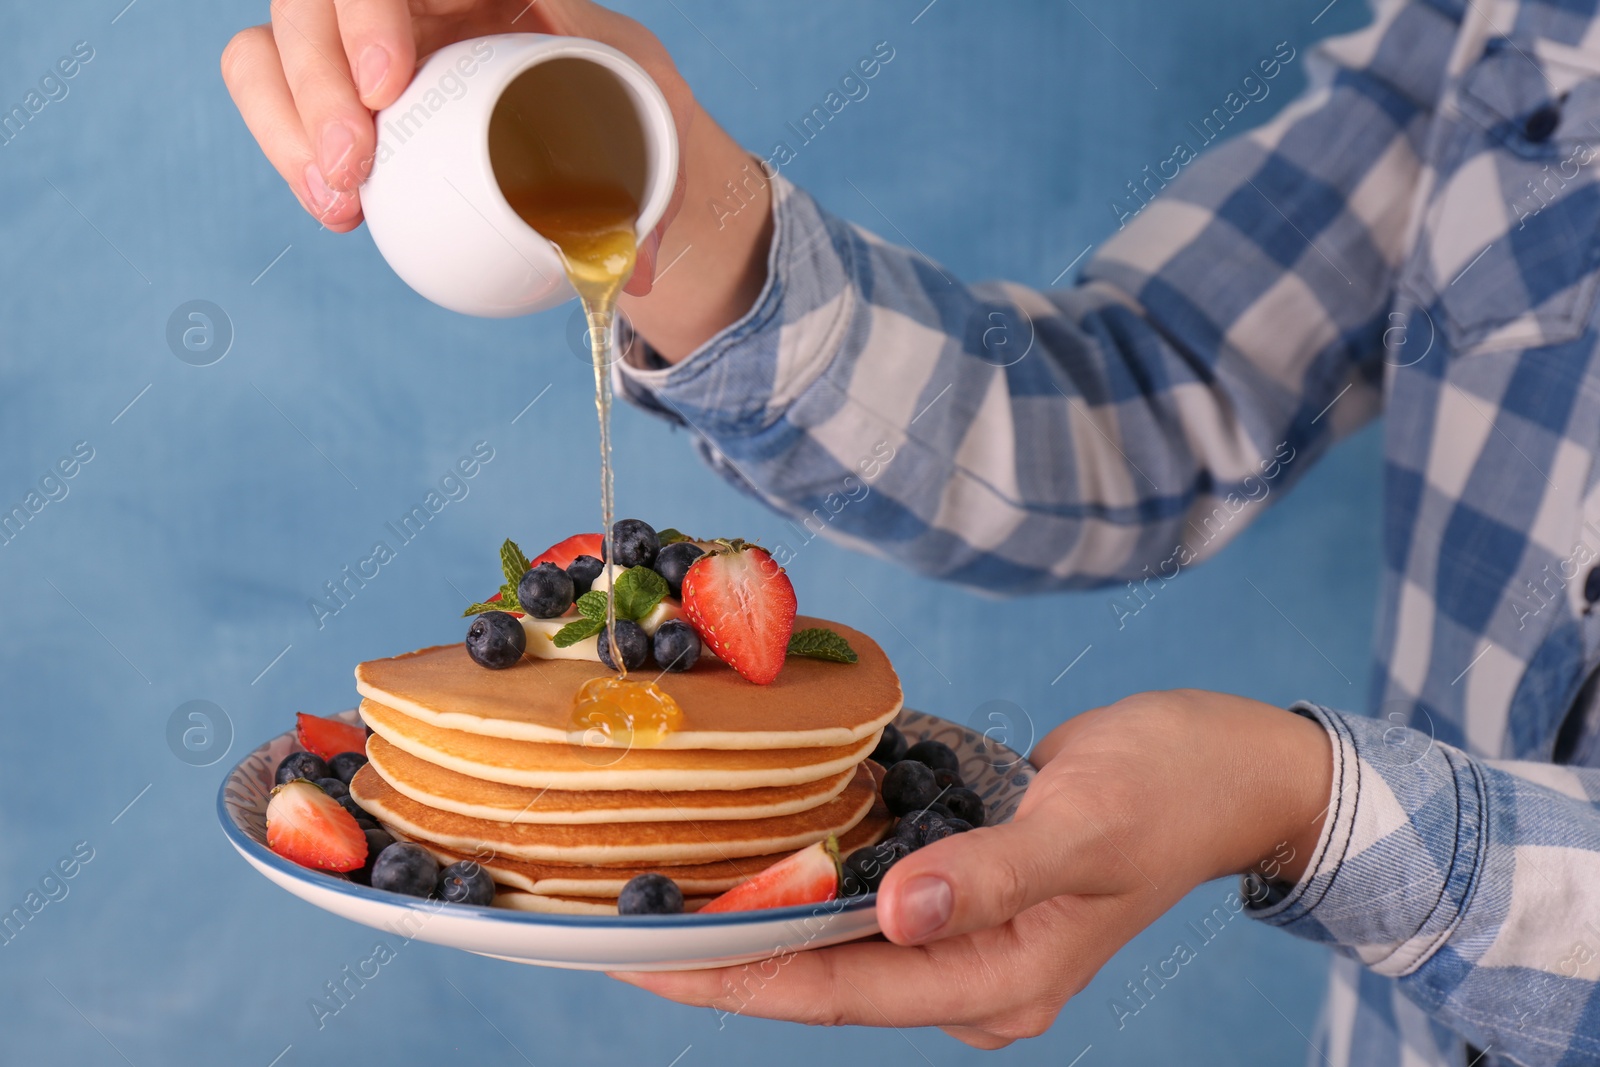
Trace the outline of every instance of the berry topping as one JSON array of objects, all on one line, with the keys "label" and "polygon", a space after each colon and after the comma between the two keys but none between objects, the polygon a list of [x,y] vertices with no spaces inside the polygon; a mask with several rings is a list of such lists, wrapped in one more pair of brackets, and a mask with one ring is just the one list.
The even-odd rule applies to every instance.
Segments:
[{"label": "berry topping", "polygon": [[545,562],[533,567],[523,574],[517,588],[517,601],[526,613],[536,618],[547,619],[559,616],[570,608],[575,598],[575,583],[565,570],[551,562]]},{"label": "berry topping", "polygon": [[575,598],[589,592],[594,580],[603,572],[604,564],[596,555],[579,555],[567,566],[566,572],[573,582]]},{"label": "berry topping", "polygon": [[[299,713],[297,717],[297,737],[302,747],[326,760],[331,760],[340,753],[349,751],[364,752],[366,740],[366,729],[361,725],[340,720]],[[327,777],[326,773],[315,777]]]},{"label": "berry topping", "polygon": [[396,842],[385,848],[374,863],[371,872],[371,885],[375,888],[421,897],[430,897],[436,888],[439,872],[437,861],[424,847],[410,842]]},{"label": "berry topping", "polygon": [[894,764],[886,773],[881,791],[884,802],[893,814],[903,816],[926,808],[940,792],[934,781],[933,771],[924,764],[913,760],[905,759]]},{"label": "berry topping", "polygon": [[714,653],[747,680],[762,685],[773,683],[783,666],[796,614],[796,596],[788,576],[764,549],[733,541],[693,562],[682,582],[684,615]]},{"label": "berry topping", "polygon": [[481,666],[491,669],[504,669],[517,663],[526,649],[526,634],[521,623],[510,614],[499,610],[480,614],[469,627],[465,643],[471,658]]},{"label": "berry topping", "polygon": [[954,831],[950,829],[947,817],[933,810],[929,809],[912,812],[902,818],[896,828],[894,836],[902,841],[914,850],[934,841],[950,835]]},{"label": "berry topping", "polygon": [[327,762],[332,776],[348,785],[359,769],[368,762],[368,758],[364,752],[352,750],[339,753]]},{"label": "berry topping", "polygon": [[836,840],[831,836],[789,856],[707,903],[698,914],[760,909],[824,902],[836,898],[839,885],[840,867]]},{"label": "berry topping", "polygon": [[954,751],[945,743],[930,739],[919,742],[908,749],[904,758],[922,763],[935,770],[944,769],[959,774],[959,759]]},{"label": "berry topping", "polygon": [[959,773],[944,768],[937,768],[934,772],[936,785],[941,789],[953,788],[965,786]]},{"label": "berry topping", "polygon": [[438,896],[448,902],[453,903],[486,906],[491,904],[496,893],[492,877],[480,864],[471,860],[462,860],[448,866],[439,872],[436,889]]},{"label": "berry topping", "polygon": [[912,851],[910,844],[898,837],[892,837],[873,845],[865,846],[854,851],[841,864],[841,896],[857,896],[876,891],[889,867]]},{"label": "berry topping", "polygon": [[368,812],[359,806],[354,797],[346,793],[345,795],[334,798],[338,804],[342,806],[355,818],[359,821],[364,820],[372,822],[375,827],[376,822]]},{"label": "berry topping", "polygon": [[598,558],[601,554],[603,539],[600,533],[586,533],[569,537],[546,550],[528,563],[529,568],[535,567],[542,563],[549,562],[565,569],[581,556]]},{"label": "berry topping", "polygon": [[363,885],[370,885],[372,868],[377,858],[386,847],[394,842],[394,838],[387,832],[381,829],[364,827],[363,831],[367,842],[367,859],[360,869],[349,872],[350,880]]},{"label": "berry topping", "polygon": [[291,752],[281,761],[275,772],[275,785],[281,785],[298,778],[303,778],[313,781],[331,776],[326,762],[322,758],[311,752]]},{"label": "berry topping", "polygon": [[885,726],[876,747],[869,758],[884,768],[889,768],[904,758],[907,747],[907,743],[903,735],[894,724],[892,723]]},{"label": "berry topping", "polygon": [[704,550],[692,542],[682,541],[661,548],[654,561],[654,569],[666,580],[671,596],[681,597],[682,593],[681,587],[685,574],[692,563],[705,554]]},{"label": "berry topping", "polygon": [[[651,641],[642,628],[632,621],[617,618],[614,625],[616,640],[626,669],[635,670],[643,666],[650,652]],[[618,669],[613,658],[609,640],[610,634],[602,627],[599,632],[597,646],[600,661],[607,667],[613,670]]]},{"label": "berry topping", "polygon": [[657,533],[649,524],[637,519],[623,519],[615,522],[612,529],[612,542],[615,563],[620,567],[652,566],[661,547]]},{"label": "berry topping", "polygon": [[655,662],[663,671],[674,672],[687,671],[696,664],[701,648],[701,641],[697,632],[688,624],[680,619],[672,619],[660,624],[652,638],[652,651]]},{"label": "berry topping", "polygon": [[346,783],[335,777],[327,777],[315,780],[315,784],[331,797],[338,799],[350,795]]},{"label": "berry topping", "polygon": [[294,779],[273,789],[266,811],[267,844],[272,851],[305,867],[333,871],[352,871],[362,867],[367,857],[367,846],[364,834],[348,811],[310,780]]},{"label": "berry topping", "polygon": [[985,804],[975,791],[964,787],[955,787],[945,792],[941,802],[950,810],[953,818],[961,820],[973,827],[984,826],[986,817]]},{"label": "berry topping", "polygon": [[619,895],[617,902],[618,914],[623,915],[680,914],[684,909],[684,899],[680,888],[671,878],[659,873],[647,873],[636,876],[626,883]]}]

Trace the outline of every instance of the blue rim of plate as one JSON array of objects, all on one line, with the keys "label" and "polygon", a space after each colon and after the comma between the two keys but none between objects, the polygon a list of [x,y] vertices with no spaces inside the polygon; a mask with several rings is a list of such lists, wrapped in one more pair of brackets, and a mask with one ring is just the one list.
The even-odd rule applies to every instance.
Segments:
[{"label": "blue rim of plate", "polygon": [[[294,733],[292,729],[259,745],[231,768],[219,785],[216,801],[217,815],[225,836],[235,848],[267,866],[298,879],[312,881],[321,888],[363,900],[413,910],[448,908],[451,915],[474,916],[495,921],[559,927],[658,928],[706,927],[775,922],[814,917],[822,910],[834,914],[854,913],[875,906],[876,891],[854,899],[840,907],[832,907],[834,901],[759,910],[702,915],[695,913],[650,916],[570,915],[522,911],[501,907],[445,903],[428,898],[416,898],[363,885],[300,865],[276,854],[245,831],[231,815],[227,802],[228,788],[247,763],[271,744]],[[1026,758],[1003,744],[941,718],[904,708],[895,721],[910,742],[925,739],[939,727],[952,727],[964,734],[964,747],[975,745],[981,754],[989,747],[1014,758],[1009,766],[1024,766],[1023,776],[1031,780],[1032,769]],[[1021,796],[1020,790],[1001,811],[997,822],[1009,821]]]}]

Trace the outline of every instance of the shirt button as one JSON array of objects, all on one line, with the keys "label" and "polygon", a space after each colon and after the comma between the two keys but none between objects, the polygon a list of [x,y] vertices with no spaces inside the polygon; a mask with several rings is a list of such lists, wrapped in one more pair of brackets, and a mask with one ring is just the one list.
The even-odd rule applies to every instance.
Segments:
[{"label": "shirt button", "polygon": [[1600,565],[1590,570],[1586,578],[1584,589],[1585,602],[1591,605],[1600,600]]},{"label": "shirt button", "polygon": [[1526,120],[1524,126],[1524,136],[1529,142],[1540,143],[1548,140],[1560,123],[1562,114],[1556,104],[1546,104],[1533,112]]}]

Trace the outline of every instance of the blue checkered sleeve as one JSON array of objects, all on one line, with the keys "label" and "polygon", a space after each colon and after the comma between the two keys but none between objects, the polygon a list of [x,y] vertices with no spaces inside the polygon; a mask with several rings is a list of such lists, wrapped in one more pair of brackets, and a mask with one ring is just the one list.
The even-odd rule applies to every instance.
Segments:
[{"label": "blue checkered sleeve", "polygon": [[1334,786],[1320,839],[1299,884],[1252,916],[1356,958],[1371,971],[1397,980],[1402,991],[1437,1020],[1501,1057],[1526,1064],[1600,1064],[1597,983],[1600,978],[1600,771],[1535,762],[1479,760],[1410,728],[1303,704],[1295,708],[1327,728],[1334,746]]},{"label": "blue checkered sleeve", "polygon": [[775,230],[764,289],[750,312],[675,367],[664,365],[641,346],[617,375],[624,396],[694,431],[701,453],[727,478],[807,528],[945,579],[1007,593],[1085,586],[1171,573],[1218,550],[1262,510],[1258,505],[1293,482],[1336,437],[1371,417],[1378,405],[1389,309],[1418,167],[1419,145],[1442,65],[1416,53],[1442,15],[1409,3],[1392,9],[1363,37],[1334,39],[1303,60],[1312,73],[1312,89],[1274,121],[1187,162],[1171,183],[1152,171],[1122,204],[1123,226],[1089,262],[1076,286],[1045,290],[1012,283],[963,284],[939,263],[840,220],[780,177],[774,178]]}]

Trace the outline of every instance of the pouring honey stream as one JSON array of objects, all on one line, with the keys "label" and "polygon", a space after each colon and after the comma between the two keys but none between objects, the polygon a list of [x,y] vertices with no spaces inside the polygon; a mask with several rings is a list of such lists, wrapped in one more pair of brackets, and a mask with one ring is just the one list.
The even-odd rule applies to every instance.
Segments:
[{"label": "pouring honey stream", "polygon": [[[555,62],[530,69],[507,89],[491,123],[491,154],[505,199],[519,217],[558,249],[567,278],[581,300],[587,322],[600,436],[601,515],[608,586],[614,586],[614,488],[611,425],[612,389],[609,369],[616,356],[616,302],[637,263],[638,192],[622,178],[635,163],[637,120],[620,88],[589,65]],[[604,634],[619,673],[586,681],[575,697],[571,723],[588,744],[597,732],[611,746],[657,745],[682,723],[681,708],[656,682],[630,679],[616,642],[615,594],[608,592]],[[612,137],[594,139],[603,130]]]}]

